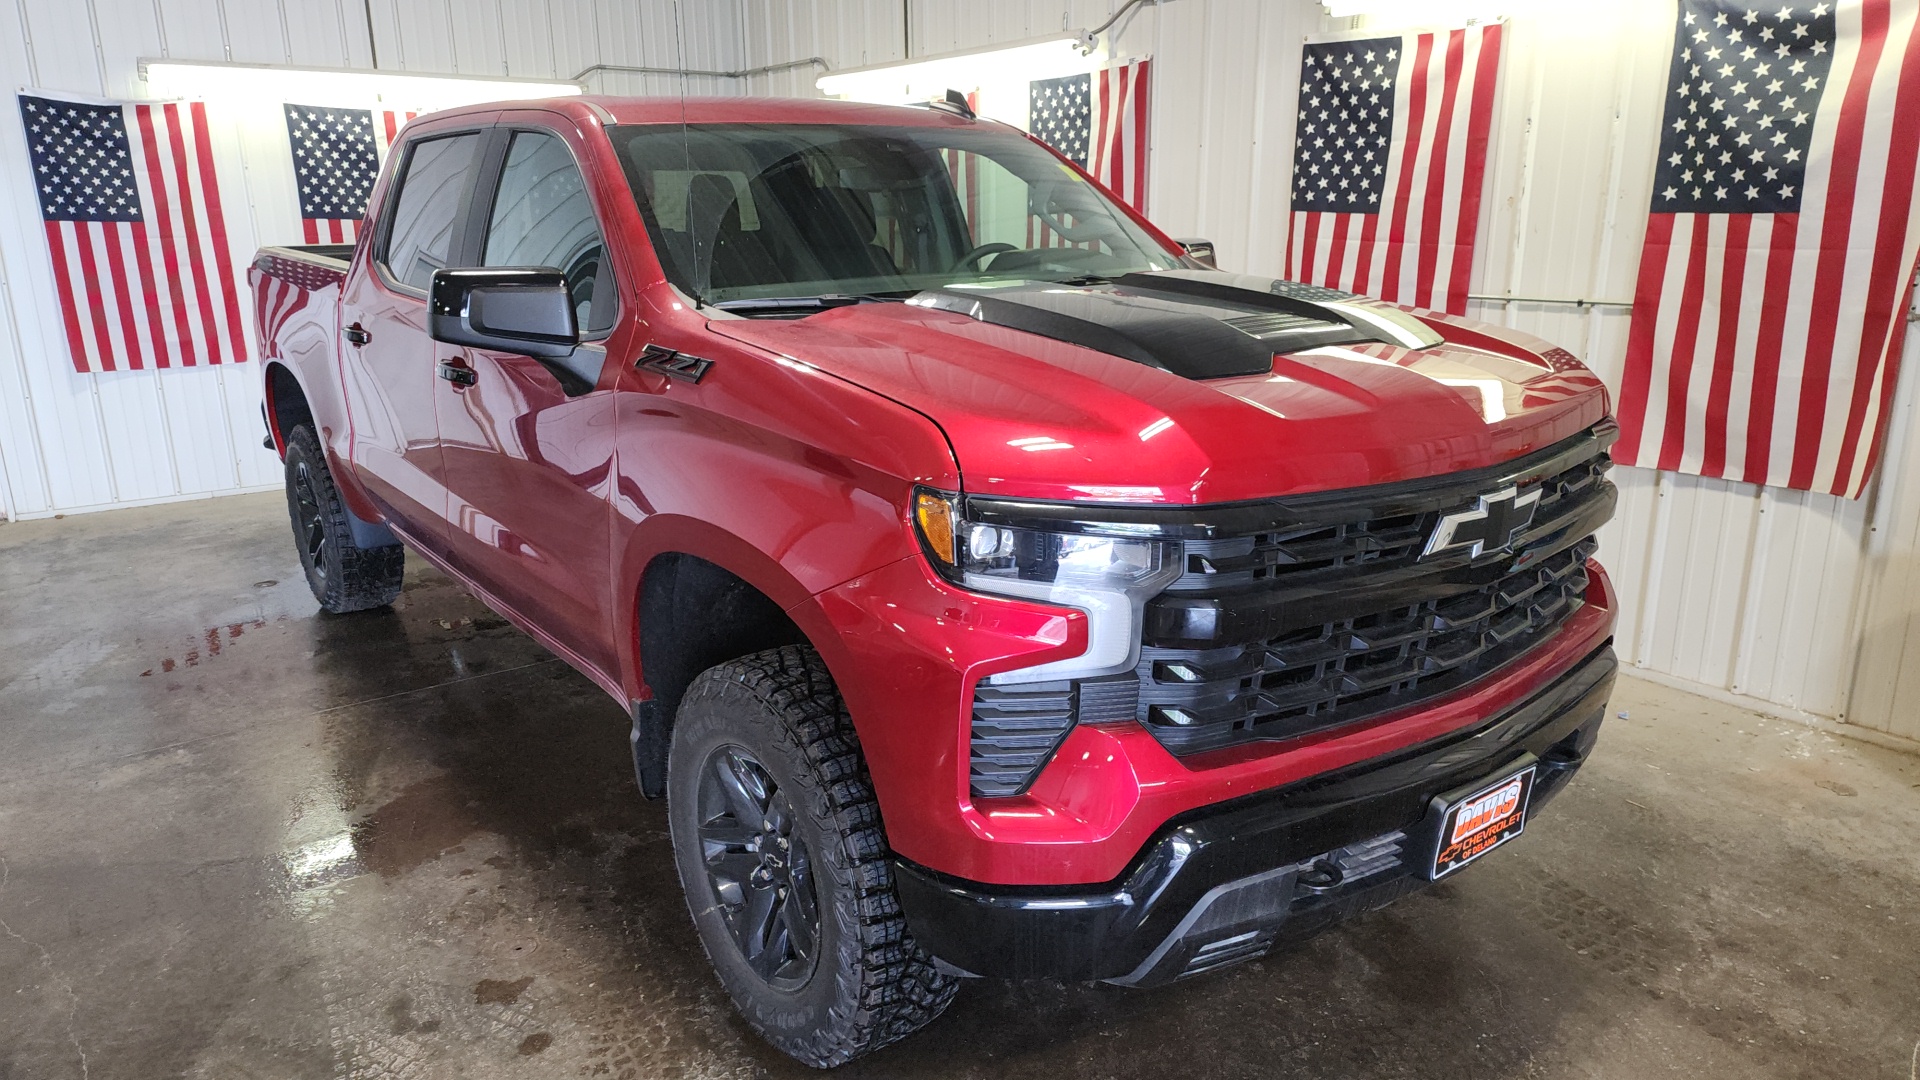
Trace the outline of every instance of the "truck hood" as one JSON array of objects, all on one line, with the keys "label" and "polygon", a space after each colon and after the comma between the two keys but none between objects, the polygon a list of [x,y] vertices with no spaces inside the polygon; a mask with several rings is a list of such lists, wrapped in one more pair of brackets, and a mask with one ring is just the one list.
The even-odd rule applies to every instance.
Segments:
[{"label": "truck hood", "polygon": [[1609,410],[1603,384],[1565,351],[1505,329],[1290,283],[1218,273],[1179,272],[1084,286],[1037,284],[927,292],[906,303],[862,303],[795,320],[715,319],[710,330],[863,386],[928,416],[948,437],[968,492],[1001,497],[1107,502],[1216,503],[1385,483],[1493,465],[1573,436],[1600,421]]}]

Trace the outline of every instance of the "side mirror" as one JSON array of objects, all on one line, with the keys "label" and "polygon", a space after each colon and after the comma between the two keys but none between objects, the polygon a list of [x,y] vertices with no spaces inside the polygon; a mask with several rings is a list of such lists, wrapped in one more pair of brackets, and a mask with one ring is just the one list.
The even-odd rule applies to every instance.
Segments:
[{"label": "side mirror", "polygon": [[1216,269],[1214,244],[1209,240],[1198,238],[1176,238],[1175,240],[1190,259],[1208,269]]},{"label": "side mirror", "polygon": [[569,357],[579,345],[580,336],[570,291],[564,273],[555,268],[469,268],[436,270],[432,276],[428,308],[429,334],[435,341],[530,356],[537,359],[557,360]]}]

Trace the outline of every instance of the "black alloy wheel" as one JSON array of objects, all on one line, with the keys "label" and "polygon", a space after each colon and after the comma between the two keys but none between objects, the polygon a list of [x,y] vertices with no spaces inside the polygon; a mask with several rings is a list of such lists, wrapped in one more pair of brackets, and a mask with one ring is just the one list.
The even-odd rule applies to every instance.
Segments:
[{"label": "black alloy wheel", "polygon": [[354,521],[327,465],[327,459],[313,428],[307,422],[294,425],[286,435],[284,469],[287,507],[304,575],[321,608],[336,615],[390,605],[400,594],[403,585],[404,549],[397,541],[364,548],[356,541]]},{"label": "black alloy wheel", "polygon": [[806,984],[815,964],[821,925],[811,855],[803,838],[795,831],[796,817],[789,799],[750,752],[735,744],[715,748],[701,772],[698,800],[700,817],[699,834],[708,883],[733,941],[750,968],[774,988],[793,989]]},{"label": "black alloy wheel", "polygon": [[695,678],[678,703],[670,736],[666,798],[674,857],[695,930],[716,974],[747,1024],[774,1046],[807,1065],[835,1067],[905,1036],[933,1021],[954,997],[958,981],[915,944],[899,902],[883,822],[853,724],[823,661],[812,648],[788,644],[717,664]]},{"label": "black alloy wheel", "polygon": [[320,496],[317,491],[310,464],[303,459],[293,463],[291,480],[295,505],[294,520],[297,541],[303,556],[303,561],[324,584],[327,572],[327,533]]}]

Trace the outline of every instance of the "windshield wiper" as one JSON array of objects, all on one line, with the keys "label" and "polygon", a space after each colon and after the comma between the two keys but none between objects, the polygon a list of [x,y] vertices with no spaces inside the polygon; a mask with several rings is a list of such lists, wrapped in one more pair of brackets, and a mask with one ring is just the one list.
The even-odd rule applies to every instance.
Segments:
[{"label": "windshield wiper", "polygon": [[913,293],[891,294],[857,294],[832,293],[810,296],[749,298],[721,301],[707,305],[728,312],[747,315],[797,311],[817,311],[865,303],[896,302],[903,300]]},{"label": "windshield wiper", "polygon": [[1103,276],[1090,274],[1060,279],[1049,279],[1054,283],[1075,286],[1082,286],[1108,284],[1114,284],[1114,279]]}]

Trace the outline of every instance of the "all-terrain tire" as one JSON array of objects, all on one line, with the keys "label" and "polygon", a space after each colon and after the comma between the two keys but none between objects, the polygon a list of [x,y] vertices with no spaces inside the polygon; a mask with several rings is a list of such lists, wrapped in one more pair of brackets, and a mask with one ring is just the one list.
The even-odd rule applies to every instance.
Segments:
[{"label": "all-terrain tire", "polygon": [[289,515],[304,571],[314,597],[327,612],[340,614],[390,605],[401,592],[404,567],[404,547],[398,544],[362,548],[355,543],[348,513],[314,430],[303,422],[289,431],[284,464]]},{"label": "all-terrain tire", "polygon": [[[849,715],[819,655],[807,646],[783,646],[718,665],[697,677],[680,703],[670,739],[667,800],[676,860],[697,931],[722,983],[747,1022],[772,1045],[807,1065],[824,1068],[840,1065],[916,1031],[939,1016],[958,988],[911,939],[898,900],[878,805]],[[757,973],[728,922],[728,912],[745,910],[745,904],[726,905],[721,894],[728,886],[710,874],[714,817],[702,807],[701,775],[723,759],[754,762],[773,797],[792,809],[792,855],[806,849],[818,903],[810,966],[795,961],[785,981]]]}]

